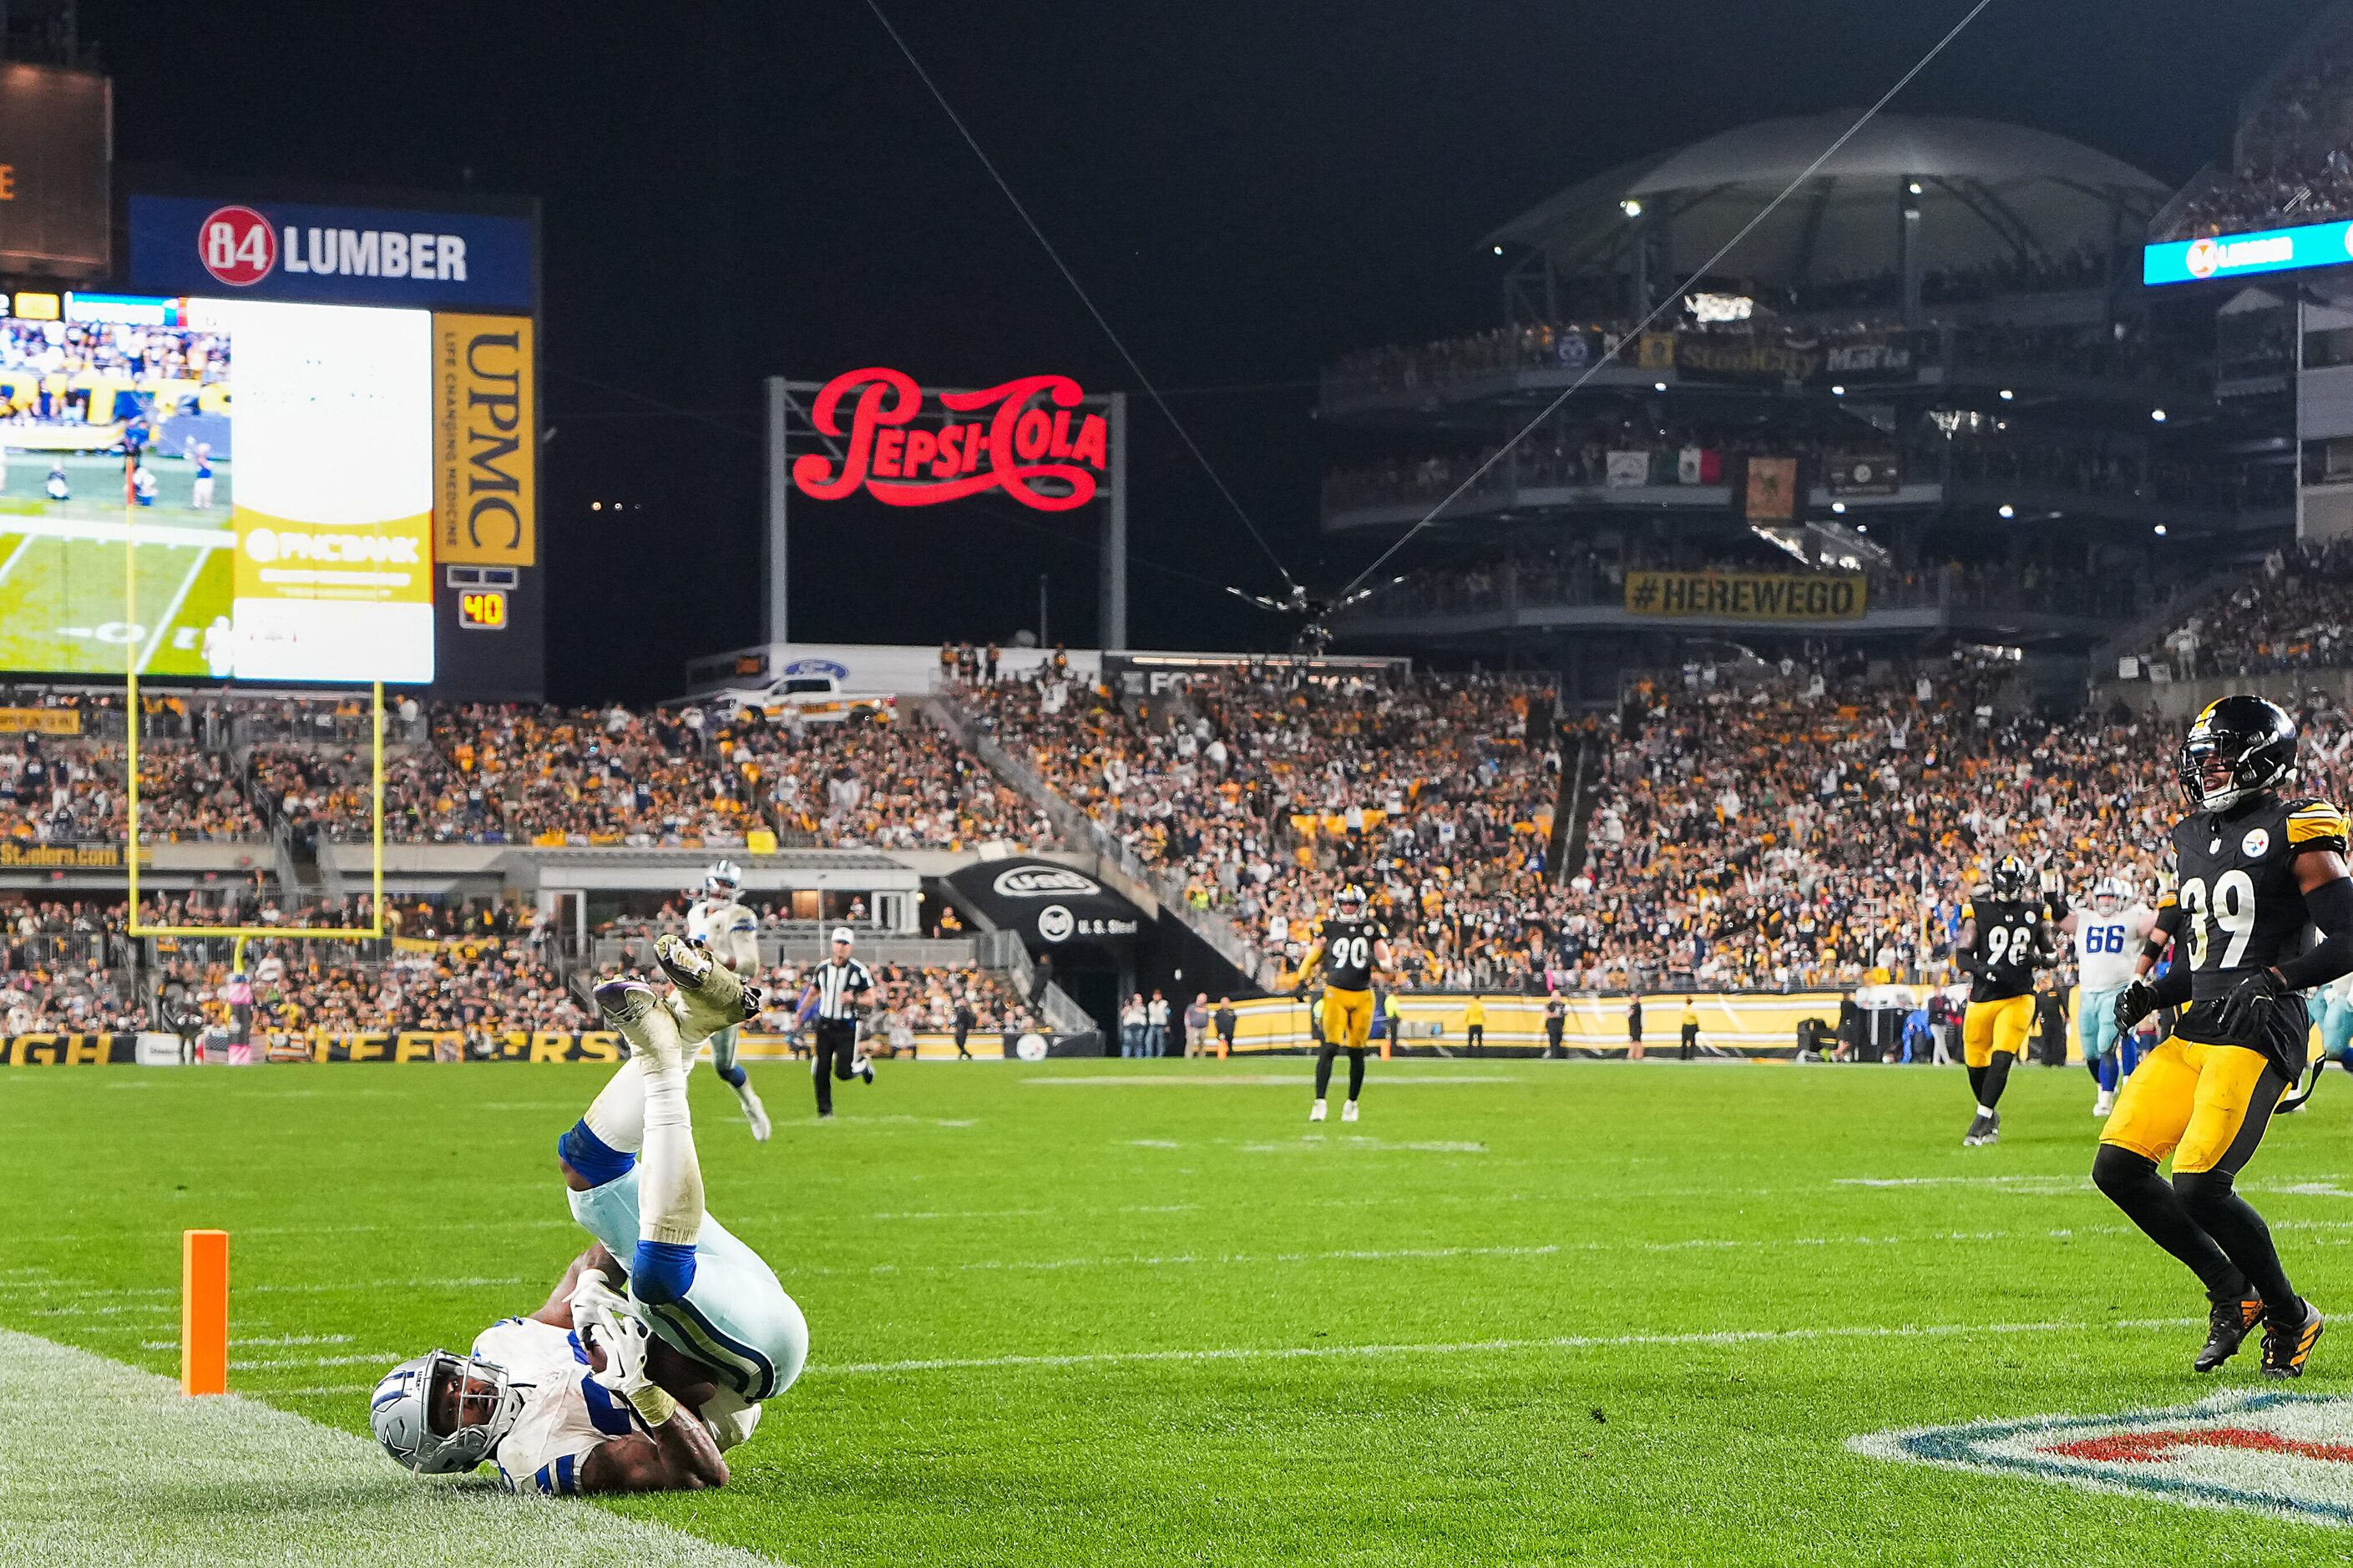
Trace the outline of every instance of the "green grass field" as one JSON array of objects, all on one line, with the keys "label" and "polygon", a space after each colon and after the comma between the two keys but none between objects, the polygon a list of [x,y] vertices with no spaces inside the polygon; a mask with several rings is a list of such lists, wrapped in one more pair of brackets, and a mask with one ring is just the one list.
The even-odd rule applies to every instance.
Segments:
[{"label": "green grass field", "polygon": [[[0,1287],[1,1561],[206,1562],[204,1544],[258,1531],[293,1561],[576,1561],[513,1543],[590,1514],[712,1562],[703,1542],[790,1563],[1680,1563],[2287,1564],[2353,1558],[2353,1532],[2280,1517],[1866,1458],[1846,1440],[1892,1427],[2171,1405],[2257,1384],[2253,1345],[2215,1381],[2186,1371],[2203,1306],[2189,1276],[2135,1234],[2088,1184],[2090,1083],[2079,1069],[2020,1071],[1998,1147],[1960,1149],[1968,1100],[1958,1069],[1508,1062],[1377,1063],[1361,1124],[1308,1127],[1303,1060],[1240,1064],[899,1065],[818,1126],[796,1068],[755,1068],[780,1127],[756,1147],[708,1074],[695,1077],[699,1140],[712,1210],[772,1260],[812,1324],[812,1359],[716,1492],[595,1505],[471,1495],[428,1529],[405,1524],[420,1484],[295,1417],[363,1433],[365,1393],[385,1363],[534,1306],[583,1239],[567,1219],[551,1146],[601,1081],[600,1068],[526,1066],[21,1070],[0,1074],[0,1184],[9,1217]],[[2272,1218],[2301,1289],[2349,1314],[2296,1393],[2343,1395],[2353,1377],[2353,1092],[2333,1077],[2310,1111],[2277,1126],[2243,1184]],[[162,1373],[175,1371],[178,1235],[197,1225],[233,1232],[235,1386],[290,1415],[250,1411],[259,1436],[173,1435],[236,1404],[185,1416],[158,1385],[23,1334]],[[424,1540],[438,1529],[508,1533],[511,1557]],[[79,1393],[125,1380],[107,1408],[150,1413],[91,1428]]]},{"label": "green grass field", "polygon": [[135,623],[125,616],[122,470],[121,457],[72,455],[63,458],[73,493],[69,501],[51,502],[44,493],[49,454],[12,452],[0,488],[0,668],[121,675],[128,646],[137,645],[142,674],[205,675],[202,633],[216,616],[229,615],[233,584],[230,464],[218,463],[214,504],[202,511],[189,505],[194,468],[184,460],[161,457],[153,462],[160,487],[155,505],[135,511],[139,528]]}]

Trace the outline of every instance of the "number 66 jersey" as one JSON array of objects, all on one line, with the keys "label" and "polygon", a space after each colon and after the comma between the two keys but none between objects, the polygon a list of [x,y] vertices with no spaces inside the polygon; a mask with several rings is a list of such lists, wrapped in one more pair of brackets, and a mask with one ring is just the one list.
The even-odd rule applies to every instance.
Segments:
[{"label": "number 66 jersey", "polygon": [[2262,1026],[2260,1038],[2230,1038],[2212,1027],[2211,1007],[2249,974],[2294,957],[2304,948],[2309,916],[2293,866],[2296,857],[2312,850],[2346,850],[2346,819],[2334,805],[2313,797],[2260,797],[2235,811],[2194,813],[2177,823],[2172,837],[2178,872],[2177,889],[2158,916],[2158,929],[2177,933],[2177,958],[2191,969],[2191,1004],[2176,1031],[2187,1039],[2248,1046],[2272,1057],[2291,1079],[2301,1073],[2306,1054],[2307,1017],[2301,996],[2284,998]]}]

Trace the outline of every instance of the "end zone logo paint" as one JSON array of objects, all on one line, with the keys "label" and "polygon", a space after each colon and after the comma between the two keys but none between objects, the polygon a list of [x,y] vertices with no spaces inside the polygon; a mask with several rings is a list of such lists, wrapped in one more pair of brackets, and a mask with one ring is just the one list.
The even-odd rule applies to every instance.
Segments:
[{"label": "end zone logo paint", "polygon": [[279,251],[276,231],[267,217],[246,205],[226,205],[216,210],[202,222],[198,237],[199,254],[206,270],[216,279],[233,288],[248,288],[268,277],[276,265]]},{"label": "end zone logo paint", "polygon": [[2263,1392],[2232,1393],[2186,1406],[2093,1416],[2051,1416],[1870,1434],[1848,1439],[1848,1449],[1866,1456],[2001,1475],[2020,1475],[2080,1488],[2192,1506],[2247,1509],[2316,1524],[2353,1527],[2353,1396]]},{"label": "end zone logo paint", "polygon": [[[902,372],[872,366],[837,376],[821,390],[811,405],[810,420],[824,436],[848,438],[840,459],[817,452],[797,458],[791,470],[794,484],[811,500],[839,500],[860,489],[887,504],[906,507],[932,505],[1001,488],[1008,498],[1036,510],[1069,510],[1092,501],[1107,465],[1107,420],[1100,414],[1078,413],[1084,395],[1074,379],[1050,374],[1026,376],[979,391],[941,394],[945,417],[937,426],[915,425],[924,401],[922,388]],[[841,424],[841,404],[855,394],[848,431]],[[956,420],[957,414],[987,415],[986,420]]]}]

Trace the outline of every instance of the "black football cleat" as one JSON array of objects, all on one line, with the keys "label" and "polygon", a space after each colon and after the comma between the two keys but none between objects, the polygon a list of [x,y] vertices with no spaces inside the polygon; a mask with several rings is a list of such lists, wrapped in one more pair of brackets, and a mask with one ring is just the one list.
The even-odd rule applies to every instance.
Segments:
[{"label": "black football cleat", "polygon": [[1998,1141],[2000,1133],[2000,1120],[1998,1115],[1978,1114],[1973,1121],[1963,1141],[1965,1147],[1974,1147],[1990,1144]]},{"label": "black football cleat", "polygon": [[2260,1299],[2251,1297],[2211,1302],[2209,1337],[2193,1360],[2192,1370],[2202,1374],[2215,1371],[2237,1352],[2244,1339],[2263,1318],[2263,1304]]},{"label": "black football cleat", "polygon": [[2326,1326],[2321,1312],[2308,1301],[2301,1301],[2302,1312],[2301,1320],[2284,1324],[2266,1314],[2260,1367],[2263,1376],[2284,1378],[2301,1376],[2309,1354]]}]

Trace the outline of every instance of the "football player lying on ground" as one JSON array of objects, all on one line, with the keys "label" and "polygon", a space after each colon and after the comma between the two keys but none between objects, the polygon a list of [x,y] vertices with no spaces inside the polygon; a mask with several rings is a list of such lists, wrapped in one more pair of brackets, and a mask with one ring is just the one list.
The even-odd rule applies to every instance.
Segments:
[{"label": "football player lying on ground", "polygon": [[573,1214],[598,1243],[575,1261],[547,1302],[531,1317],[504,1320],[481,1332],[466,1356],[438,1350],[394,1367],[373,1394],[370,1417],[377,1439],[396,1461],[422,1474],[470,1471],[491,1459],[511,1489],[555,1494],[684,1489],[723,1486],[730,1475],[723,1453],[752,1436],[763,1401],[792,1385],[806,1361],[806,1319],[764,1259],[707,1214],[684,1086],[694,1044],[756,1012],[759,994],[706,952],[666,934],[656,941],[656,958],[676,987],[667,998],[634,980],[598,985],[597,1005],[629,1042],[633,1053],[557,1146]]}]

